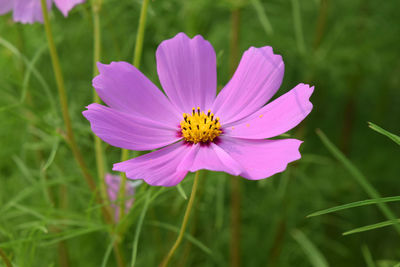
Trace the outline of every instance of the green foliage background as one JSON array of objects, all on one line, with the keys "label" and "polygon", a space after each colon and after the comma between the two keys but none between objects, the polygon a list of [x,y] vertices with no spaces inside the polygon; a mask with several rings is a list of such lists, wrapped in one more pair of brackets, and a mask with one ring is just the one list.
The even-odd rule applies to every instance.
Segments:
[{"label": "green foliage background", "polygon": [[[289,134],[303,140],[301,160],[290,165],[286,172],[261,181],[241,180],[241,266],[393,266],[400,262],[399,235],[392,226],[344,236],[342,232],[387,220],[375,205],[362,207],[306,219],[312,212],[338,205],[369,198],[345,167],[332,156],[315,133],[315,129],[320,128],[336,146],[340,148],[382,196],[398,196],[400,186],[399,147],[389,139],[368,128],[367,122],[371,121],[398,136],[400,129],[400,32],[399,1],[348,0],[236,1],[186,0],[154,1],[150,3],[144,43],[141,71],[159,86],[155,63],[155,50],[160,42],[182,31],[191,36],[201,34],[212,43],[218,56],[218,83],[221,88],[229,79],[231,11],[240,9],[240,32],[239,45],[241,53],[251,46],[271,45],[275,52],[283,56],[286,72],[279,96],[302,81],[316,86],[311,100],[315,108],[305,121]],[[44,31],[42,24],[24,25],[13,22],[9,14],[0,19],[0,245],[16,266],[59,266],[58,241],[64,240],[69,252],[70,266],[103,266],[116,266],[113,255],[106,256],[111,240],[94,200],[63,138],[63,124]],[[58,10],[53,9],[51,19],[68,92],[70,112],[78,142],[95,176],[95,163],[92,136],[88,123],[80,113],[92,102],[93,27],[89,2],[75,8],[65,20]],[[207,172],[202,179],[188,231],[194,238],[194,243],[185,239],[174,259],[173,266],[229,266],[230,230],[230,177],[222,173]],[[157,266],[174,242],[187,202],[174,187],[161,192],[154,188],[160,194],[150,205],[140,236],[136,266]],[[141,1],[127,0],[104,0],[101,12],[102,62],[132,61]],[[121,242],[124,256],[129,263],[137,219],[143,207],[144,190],[138,190],[135,203],[126,220],[128,227]],[[106,146],[108,172],[120,156],[120,149]],[[190,174],[181,185],[189,196],[193,178]],[[400,212],[399,202],[387,204],[396,215]],[[52,206],[48,188],[56,201]]]}]

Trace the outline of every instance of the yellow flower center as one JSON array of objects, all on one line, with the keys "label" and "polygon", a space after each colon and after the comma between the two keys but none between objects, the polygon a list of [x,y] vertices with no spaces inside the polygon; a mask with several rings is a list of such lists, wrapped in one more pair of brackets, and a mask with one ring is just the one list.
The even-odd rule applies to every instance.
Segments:
[{"label": "yellow flower center", "polygon": [[182,135],[186,141],[196,144],[200,142],[206,143],[211,142],[218,136],[223,132],[220,129],[221,126],[219,122],[219,118],[214,118],[214,114],[209,109],[207,114],[200,111],[200,107],[197,107],[197,112],[195,108],[192,109],[192,115],[183,113],[183,119],[180,123]]}]

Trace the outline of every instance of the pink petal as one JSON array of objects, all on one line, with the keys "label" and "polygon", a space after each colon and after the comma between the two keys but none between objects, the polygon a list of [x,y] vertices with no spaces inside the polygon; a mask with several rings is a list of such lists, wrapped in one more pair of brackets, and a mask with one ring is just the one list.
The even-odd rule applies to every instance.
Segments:
[{"label": "pink petal", "polygon": [[260,139],[274,137],[286,132],[299,124],[311,111],[313,106],[309,99],[315,88],[305,84],[299,84],[293,89],[246,118],[238,122],[231,123],[230,125],[224,125],[224,133],[230,136],[251,139]]},{"label": "pink petal", "polygon": [[108,65],[98,63],[98,67],[100,74],[93,79],[93,85],[101,98],[107,105],[114,109],[132,114],[136,116],[141,116],[158,122],[167,126],[172,126],[176,127],[182,119],[182,114],[177,111],[161,91],[148,79],[138,70],[130,64],[125,62],[113,62]]},{"label": "pink petal", "polygon": [[105,180],[107,187],[107,193],[110,200],[112,202],[116,201],[118,196],[120,181],[120,176],[108,174],[106,174]]},{"label": "pink petal", "polygon": [[181,113],[190,113],[193,107],[199,107],[203,110],[208,110],[211,106],[215,98],[216,92],[216,56],[213,48],[210,43],[198,35],[191,39],[187,37],[184,33],[179,33],[173,38],[162,42],[156,51],[157,69],[161,85],[171,101],[180,109]]},{"label": "pink petal", "polygon": [[[118,198],[120,188],[121,178],[119,175],[114,175],[107,173],[105,179],[107,187],[107,193],[110,201],[115,203],[111,203],[111,206],[114,211],[114,218],[117,223],[119,220],[119,206],[116,202]],[[133,187],[131,183],[127,182],[125,188],[125,213],[127,213],[131,207],[133,203],[134,200],[132,196],[134,195],[135,191],[135,187]]]},{"label": "pink petal", "polygon": [[167,127],[161,124],[136,115],[124,113],[99,104],[92,104],[87,107],[88,110],[84,111],[83,115],[90,121],[92,130],[99,138],[113,146],[133,150],[150,150],[165,146],[181,139],[174,127]]},{"label": "pink petal", "polygon": [[266,178],[285,170],[288,163],[300,159],[299,146],[303,142],[295,139],[265,140],[253,140],[234,138],[226,136],[221,136],[220,141],[218,145],[223,149],[235,160],[240,163],[243,169],[240,175],[245,178],[252,180],[256,180]]},{"label": "pink petal", "polygon": [[136,180],[137,179],[142,179],[150,185],[159,186],[173,186],[179,183],[187,175],[187,170],[177,170],[178,166],[190,150],[190,146],[186,145],[183,142],[179,142],[148,154],[122,162],[114,164],[113,170],[118,171],[125,172],[128,178]]},{"label": "pink petal", "polygon": [[232,175],[239,175],[241,172],[241,168],[239,163],[235,160],[226,152],[213,142],[208,145],[198,144],[192,146],[190,151],[177,169],[183,170],[187,170],[193,172],[201,169],[205,169],[213,171],[219,171],[226,172]]},{"label": "pink petal", "polygon": [[13,2],[15,1],[12,0],[1,0],[0,3],[0,15],[7,13],[12,10],[13,6]]},{"label": "pink petal", "polygon": [[85,0],[54,0],[55,3],[58,8],[63,14],[65,17],[67,16],[69,11],[76,5],[85,2]]},{"label": "pink petal", "polygon": [[221,118],[221,123],[226,124],[239,120],[247,116],[260,109],[276,92],[279,88],[282,82],[284,71],[284,64],[280,55],[274,55],[271,47],[267,46],[260,48],[256,48],[252,47],[244,53],[237,69],[232,78],[217,97],[213,105],[212,111]]},{"label": "pink petal", "polygon": [[[14,0],[13,16],[13,20],[18,22],[25,23],[43,22],[43,17],[41,5],[41,1],[37,0]],[[49,11],[51,7],[51,0],[47,0],[47,5]]]}]

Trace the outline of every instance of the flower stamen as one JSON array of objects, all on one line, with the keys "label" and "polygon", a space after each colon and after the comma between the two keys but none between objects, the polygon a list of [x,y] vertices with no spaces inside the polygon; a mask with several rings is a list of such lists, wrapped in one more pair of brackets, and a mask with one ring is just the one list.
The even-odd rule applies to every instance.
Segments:
[{"label": "flower stamen", "polygon": [[[182,135],[186,141],[196,144],[200,142],[204,143],[211,142],[218,136],[223,132],[220,129],[221,126],[219,122],[219,118],[217,116],[214,121],[214,114],[209,110],[206,114],[200,110],[200,107],[194,108],[193,106],[192,111],[192,115],[185,113],[183,115],[183,119],[180,123]],[[191,125],[195,126],[192,129]]]}]

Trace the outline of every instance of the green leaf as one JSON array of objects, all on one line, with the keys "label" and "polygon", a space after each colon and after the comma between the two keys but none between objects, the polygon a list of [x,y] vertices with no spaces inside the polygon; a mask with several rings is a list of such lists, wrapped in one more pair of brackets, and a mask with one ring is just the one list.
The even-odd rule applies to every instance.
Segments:
[{"label": "green leaf", "polygon": [[400,201],[400,196],[395,196],[391,197],[387,197],[375,199],[371,199],[360,201],[350,203],[342,205],[337,206],[319,211],[313,213],[307,216],[307,217],[311,217],[332,213],[334,212],[352,208],[369,205],[374,204],[389,202],[391,202]]},{"label": "green leaf", "polygon": [[187,200],[187,196],[184,190],[181,185],[182,184],[178,184],[176,187],[181,196],[186,200]]},{"label": "green leaf", "polygon": [[318,249],[307,237],[302,231],[296,229],[291,231],[291,234],[293,238],[297,241],[307,256],[312,266],[317,267],[328,267],[329,265],[327,261],[323,255]]},{"label": "green leaf", "polygon": [[291,0],[292,6],[292,11],[295,36],[297,46],[300,53],[300,54],[304,54],[306,51],[304,37],[302,24],[301,11],[300,4],[299,0]]},{"label": "green leaf", "polygon": [[[30,75],[30,71],[36,77],[48,98],[53,110],[57,110],[55,105],[56,101],[53,95],[52,95],[50,87],[39,71],[34,67],[35,62],[37,61],[44,50],[47,46],[43,46],[37,53],[32,61],[29,61],[13,44],[9,42],[4,38],[0,37],[0,45],[6,48],[10,51],[21,60],[26,65],[28,73],[26,73]],[[22,104],[25,98],[28,87],[29,76],[26,76],[25,80],[24,78],[23,90],[21,94],[20,103],[19,101],[18,105]],[[0,111],[12,107],[12,106],[1,107]]]},{"label": "green leaf", "polygon": [[271,36],[273,33],[273,29],[271,24],[261,3],[260,0],[252,0],[251,2],[258,16],[260,22],[265,32],[268,36]]},{"label": "green leaf", "polygon": [[[367,179],[345,156],[327,137],[321,130],[317,129],[316,133],[319,137],[325,146],[337,160],[341,162],[343,165],[350,173],[355,180],[363,189],[371,198],[376,199],[382,198],[376,189],[369,183]],[[384,215],[390,220],[397,220],[393,213],[388,207],[385,203],[377,203],[377,205]],[[394,227],[400,236],[400,227],[398,224],[394,224]]]},{"label": "green leaf", "polygon": [[400,145],[400,137],[394,134],[389,132],[382,128],[371,122],[368,122],[370,128],[381,134],[386,136],[399,145]]},{"label": "green leaf", "polygon": [[139,217],[135,231],[135,233],[133,243],[133,247],[131,257],[131,262],[130,266],[135,266],[136,258],[137,258],[137,254],[139,239],[142,228],[142,227],[144,220],[146,214],[150,203],[152,201],[151,196],[151,188],[148,188],[146,194],[145,202]]},{"label": "green leaf", "polygon": [[112,251],[114,243],[116,242],[117,236],[118,235],[113,235],[115,236],[110,236],[112,237],[108,246],[105,253],[103,258],[101,267],[106,267],[108,262],[108,260]]},{"label": "green leaf", "polygon": [[394,220],[390,220],[378,223],[365,226],[357,228],[354,229],[343,233],[343,235],[348,235],[361,232],[367,231],[384,227],[392,225],[398,226],[400,223],[400,219],[396,219]]},{"label": "green leaf", "polygon": [[363,245],[361,248],[363,256],[367,265],[367,267],[376,267],[375,263],[374,262],[370,251],[366,245]]}]

